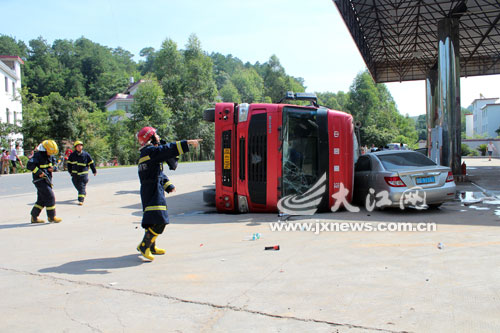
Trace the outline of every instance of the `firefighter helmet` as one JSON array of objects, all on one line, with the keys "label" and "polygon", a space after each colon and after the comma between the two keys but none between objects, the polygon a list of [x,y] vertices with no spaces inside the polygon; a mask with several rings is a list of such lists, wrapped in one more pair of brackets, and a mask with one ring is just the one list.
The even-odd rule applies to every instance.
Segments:
[{"label": "firefighter helmet", "polygon": [[58,154],[58,148],[57,143],[53,140],[44,140],[42,143],[42,145],[45,149],[48,155],[54,155]]},{"label": "firefighter helmet", "polygon": [[83,142],[78,140],[74,142],[74,147],[79,146],[77,145],[82,145],[83,147]]},{"label": "firefighter helmet", "polygon": [[145,145],[145,144],[151,140],[152,136],[156,133],[156,129],[152,127],[143,127],[137,134],[137,138],[141,146]]}]

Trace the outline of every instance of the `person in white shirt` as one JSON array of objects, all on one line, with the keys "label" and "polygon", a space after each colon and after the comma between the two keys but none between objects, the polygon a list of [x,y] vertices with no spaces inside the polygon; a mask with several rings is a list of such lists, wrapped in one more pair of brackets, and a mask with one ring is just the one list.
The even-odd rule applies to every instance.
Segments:
[{"label": "person in white shirt", "polygon": [[18,156],[17,150],[21,147],[17,144],[11,151],[9,158],[11,162],[12,172],[13,173],[15,174],[16,173],[17,163],[18,161],[22,168],[24,168],[24,167],[19,157]]},{"label": "person in white shirt", "polygon": [[493,150],[496,150],[496,148],[493,144],[492,141],[490,141],[487,147],[488,157],[489,155],[489,161],[491,161],[491,157],[492,157]]}]

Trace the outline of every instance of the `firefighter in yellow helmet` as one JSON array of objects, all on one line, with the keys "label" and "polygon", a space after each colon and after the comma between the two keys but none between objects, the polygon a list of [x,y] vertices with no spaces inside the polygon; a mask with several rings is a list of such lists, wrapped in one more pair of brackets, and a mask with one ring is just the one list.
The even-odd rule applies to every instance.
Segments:
[{"label": "firefighter in yellow helmet", "polygon": [[97,171],[95,165],[91,157],[87,152],[83,150],[83,142],[78,140],[74,142],[74,145],[75,151],[69,155],[68,160],[68,171],[72,178],[72,182],[74,186],[78,192],[78,204],[83,205],[84,200],[86,196],[86,185],[88,182],[88,178],[89,166],[96,177]]},{"label": "firefighter in yellow helmet", "polygon": [[37,148],[37,150],[28,162],[27,165],[27,169],[31,171],[33,176],[33,182],[37,190],[37,200],[31,211],[31,223],[44,223],[45,221],[38,218],[41,211],[45,206],[49,223],[50,222],[59,223],[63,219],[56,217],[55,204],[55,197],[52,188],[52,176],[53,166],[50,160],[50,156],[56,155],[58,152],[58,147],[56,142],[52,140],[44,140]]}]

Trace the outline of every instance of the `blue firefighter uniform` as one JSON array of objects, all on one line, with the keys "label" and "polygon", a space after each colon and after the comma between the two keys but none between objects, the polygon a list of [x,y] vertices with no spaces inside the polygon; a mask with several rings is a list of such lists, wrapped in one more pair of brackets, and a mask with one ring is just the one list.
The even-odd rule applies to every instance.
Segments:
[{"label": "blue firefighter uniform", "polygon": [[72,182],[74,186],[78,192],[78,201],[83,204],[86,194],[86,185],[88,182],[88,171],[90,167],[95,175],[96,171],[95,165],[90,155],[84,150],[80,151],[82,152],[75,151],[69,155],[67,164],[68,168],[68,171],[72,177]]},{"label": "blue firefighter uniform", "polygon": [[[33,182],[37,190],[37,200],[31,212],[32,220],[36,221],[42,209],[45,207],[49,221],[59,222],[54,220],[56,212],[55,197],[52,187],[52,172],[48,169],[52,167],[52,164],[50,158],[45,151],[37,151],[29,160],[27,164],[27,169],[31,171],[33,176]],[[40,177],[41,173],[45,176]]]},{"label": "blue firefighter uniform", "polygon": [[141,148],[138,170],[139,177],[141,185],[140,191],[143,210],[142,228],[146,229],[150,228],[157,235],[163,232],[165,225],[169,223],[167,208],[164,191],[171,192],[174,187],[163,172],[163,163],[184,153],[189,151],[189,147],[186,140],[155,146],[150,144]]}]

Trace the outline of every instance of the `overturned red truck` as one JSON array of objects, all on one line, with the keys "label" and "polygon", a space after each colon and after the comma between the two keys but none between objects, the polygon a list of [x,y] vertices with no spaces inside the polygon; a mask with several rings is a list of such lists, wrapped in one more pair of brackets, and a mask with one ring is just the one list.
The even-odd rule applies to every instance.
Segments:
[{"label": "overturned red truck", "polygon": [[279,199],[296,195],[300,206],[300,196],[313,189],[318,211],[328,211],[334,204],[334,194],[344,187],[348,192],[346,199],[349,203],[352,198],[354,166],[358,151],[352,116],[344,112],[332,110],[319,106],[315,94],[288,92],[283,100],[310,101],[310,106],[303,106],[279,103],[275,104],[217,103],[215,107],[204,111],[204,120],[215,123],[215,191],[207,190],[204,194],[205,201],[216,206],[218,212],[231,213],[262,212],[277,212]]}]

